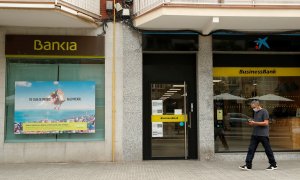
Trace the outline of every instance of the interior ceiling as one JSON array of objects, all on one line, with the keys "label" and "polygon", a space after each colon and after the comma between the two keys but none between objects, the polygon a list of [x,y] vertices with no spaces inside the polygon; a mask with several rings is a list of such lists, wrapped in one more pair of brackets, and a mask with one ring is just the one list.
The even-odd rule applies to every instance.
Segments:
[{"label": "interior ceiling", "polygon": [[34,27],[40,27],[63,28],[93,28],[97,27],[95,23],[90,22],[71,14],[64,12],[60,10],[52,9],[0,9],[0,26],[11,26]]},{"label": "interior ceiling", "polygon": [[[154,11],[139,16],[135,18],[134,22],[137,27],[141,29],[150,30],[192,30],[200,32],[207,34],[213,31],[218,30],[232,30],[237,31],[264,32],[285,31],[289,31],[300,30],[300,24],[299,17],[300,9],[298,14],[288,14],[290,15],[283,14],[273,13],[269,15],[265,13],[261,16],[259,11],[254,12],[258,14],[253,14],[249,15],[240,13],[242,11],[236,11],[238,12],[235,17],[233,14],[228,15],[223,11],[220,13],[196,14],[192,12],[182,13],[179,15],[174,13],[170,13],[166,9],[162,10]],[[213,22],[213,18],[217,17],[217,22]],[[213,10],[211,11],[217,12],[217,10]],[[287,12],[290,10],[286,10]]]}]

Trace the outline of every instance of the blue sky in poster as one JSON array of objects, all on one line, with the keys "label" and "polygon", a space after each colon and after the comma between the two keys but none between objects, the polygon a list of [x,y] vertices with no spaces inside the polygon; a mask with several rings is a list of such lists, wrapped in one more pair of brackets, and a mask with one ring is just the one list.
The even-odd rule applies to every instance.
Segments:
[{"label": "blue sky in poster", "polygon": [[59,89],[64,93],[64,97],[65,101],[59,106],[60,110],[95,110],[95,82],[91,81],[17,81],[15,84],[15,111],[22,110],[26,110],[33,109],[31,110],[46,109],[55,109],[55,104],[51,101],[49,101],[51,93]]}]

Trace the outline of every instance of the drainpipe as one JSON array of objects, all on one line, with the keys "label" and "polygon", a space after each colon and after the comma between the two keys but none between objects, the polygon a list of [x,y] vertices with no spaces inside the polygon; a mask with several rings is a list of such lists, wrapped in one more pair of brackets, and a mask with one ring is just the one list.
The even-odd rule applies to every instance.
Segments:
[{"label": "drainpipe", "polygon": [[114,0],[113,3],[113,39],[112,56],[112,162],[115,162],[115,130],[116,112],[116,96],[115,98],[116,92],[116,82],[115,61],[115,49],[116,43],[115,45],[116,37],[116,11],[114,7],[115,3],[116,5],[116,0]]}]

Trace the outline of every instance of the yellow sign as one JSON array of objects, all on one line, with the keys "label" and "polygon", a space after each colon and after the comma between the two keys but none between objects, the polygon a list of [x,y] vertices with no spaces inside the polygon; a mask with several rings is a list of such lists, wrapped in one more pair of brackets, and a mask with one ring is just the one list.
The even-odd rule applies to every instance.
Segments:
[{"label": "yellow sign", "polygon": [[65,42],[53,41],[55,42],[49,41],[44,41],[44,42],[41,40],[34,40],[34,50],[37,51],[42,51],[40,50],[49,51],[76,51],[77,49],[77,42]]},{"label": "yellow sign", "polygon": [[217,68],[213,68],[213,76],[216,77],[224,77],[222,76],[231,77],[261,77],[290,76],[300,76],[300,68],[285,68],[269,67],[263,68],[265,67],[215,67]]},{"label": "yellow sign", "polygon": [[223,120],[223,110],[222,109],[218,109],[217,112],[217,120]]},{"label": "yellow sign", "polygon": [[151,119],[153,123],[154,122],[182,122],[187,121],[187,116],[185,115],[152,115]]},{"label": "yellow sign", "polygon": [[51,123],[23,123],[23,131],[25,132],[42,131],[42,132],[47,131],[70,131],[77,130],[75,131],[82,130],[87,130],[87,122],[57,122],[53,123],[53,122]]}]

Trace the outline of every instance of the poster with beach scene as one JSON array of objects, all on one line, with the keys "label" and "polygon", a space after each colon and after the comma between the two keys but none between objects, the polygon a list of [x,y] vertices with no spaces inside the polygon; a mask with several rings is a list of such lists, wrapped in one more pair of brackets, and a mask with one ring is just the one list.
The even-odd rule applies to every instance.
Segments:
[{"label": "poster with beach scene", "polygon": [[14,134],[38,134],[61,133],[95,133],[95,82],[91,81],[15,81],[15,101],[14,124]]}]

